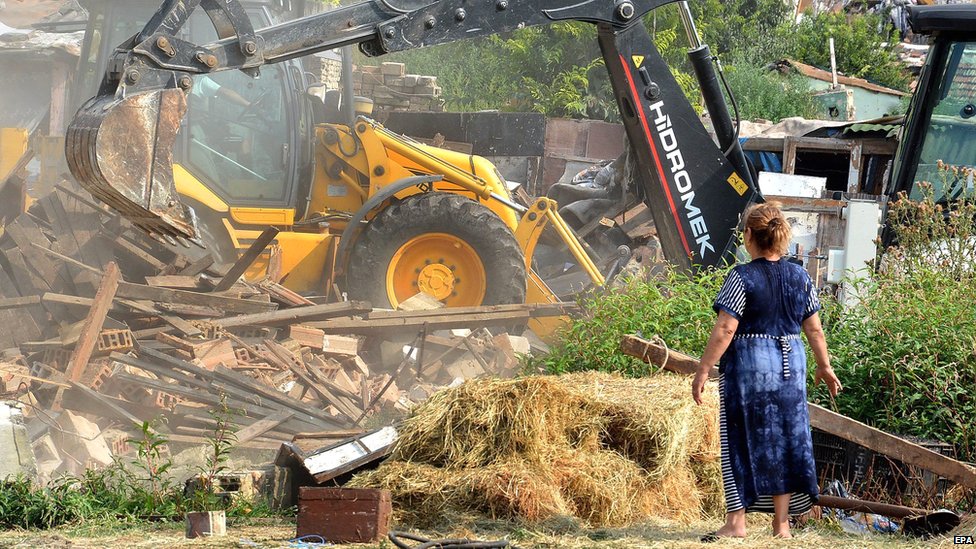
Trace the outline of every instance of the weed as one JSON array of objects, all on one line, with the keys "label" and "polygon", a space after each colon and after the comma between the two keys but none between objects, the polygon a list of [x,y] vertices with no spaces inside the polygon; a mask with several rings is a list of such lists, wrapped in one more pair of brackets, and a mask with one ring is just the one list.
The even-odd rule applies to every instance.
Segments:
[{"label": "weed", "polygon": [[139,437],[127,440],[136,446],[138,459],[132,461],[132,465],[138,470],[134,479],[140,481],[132,486],[132,495],[137,505],[151,515],[164,511],[163,505],[165,500],[171,500],[167,496],[173,492],[173,480],[168,472],[172,465],[172,460],[163,456],[168,440],[157,429],[159,418],[153,420],[144,422],[139,426],[140,430]]},{"label": "weed", "polygon": [[192,498],[192,505],[198,510],[210,510],[220,507],[226,507],[228,503],[217,494],[218,477],[228,470],[227,464],[232,449],[237,440],[233,418],[234,414],[227,404],[226,394],[221,392],[219,406],[208,413],[215,424],[212,431],[207,438],[208,451],[205,461],[205,465],[199,469],[200,475],[198,479],[201,486],[193,491]]}]

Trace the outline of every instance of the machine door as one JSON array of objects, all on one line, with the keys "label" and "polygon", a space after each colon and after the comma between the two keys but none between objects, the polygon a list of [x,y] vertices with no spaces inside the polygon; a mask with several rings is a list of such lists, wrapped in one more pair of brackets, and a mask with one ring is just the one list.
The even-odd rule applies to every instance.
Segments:
[{"label": "machine door", "polygon": [[[291,81],[302,71],[289,71],[291,62],[261,68],[260,77],[254,78],[239,71],[227,71],[196,76],[188,96],[188,114],[181,131],[183,135],[181,160],[191,174],[200,180],[231,206],[282,208],[294,206],[297,176],[301,145],[298,141],[299,109],[293,89],[301,89],[303,83]],[[214,29],[203,11],[198,9],[190,19],[191,39],[196,43],[207,43],[217,39]],[[253,8],[248,10],[255,28],[267,26],[270,21],[264,9]]]},{"label": "machine door", "polygon": [[[934,52],[942,63],[927,67],[932,71],[930,84],[916,119],[910,122],[916,129],[918,137],[915,143],[906,143],[908,150],[914,149],[917,160],[900,167],[907,173],[900,179],[903,183],[902,191],[910,189],[909,196],[915,199],[921,198],[924,191],[916,182],[924,181],[933,184],[936,201],[950,201],[974,194],[973,169],[976,165],[976,41],[958,41],[944,44]],[[940,162],[948,167],[940,170],[938,166]]]}]

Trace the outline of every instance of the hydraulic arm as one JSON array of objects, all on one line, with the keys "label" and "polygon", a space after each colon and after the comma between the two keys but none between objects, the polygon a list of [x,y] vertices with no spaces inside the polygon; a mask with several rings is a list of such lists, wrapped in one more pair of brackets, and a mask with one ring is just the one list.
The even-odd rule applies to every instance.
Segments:
[{"label": "hydraulic arm", "polygon": [[[66,132],[66,154],[70,170],[86,189],[146,230],[176,237],[194,237],[192,214],[180,203],[173,183],[172,148],[186,109],[186,95],[198,79],[217,71],[239,69],[255,76],[263,65],[355,43],[370,56],[568,20],[589,22],[598,26],[599,40],[628,136],[638,161],[638,175],[667,257],[683,267],[720,264],[732,248],[739,216],[748,203],[760,200],[736,140],[728,111],[717,85],[707,47],[694,42],[690,53],[724,152],[713,143],[640,22],[642,15],[674,0],[437,0],[433,2],[370,0],[255,31],[238,0],[166,0],[142,31],[117,48],[97,95],[80,109]],[[206,11],[220,40],[200,46],[179,37],[192,12],[199,7]],[[682,11],[693,33],[687,5],[681,2]]]}]

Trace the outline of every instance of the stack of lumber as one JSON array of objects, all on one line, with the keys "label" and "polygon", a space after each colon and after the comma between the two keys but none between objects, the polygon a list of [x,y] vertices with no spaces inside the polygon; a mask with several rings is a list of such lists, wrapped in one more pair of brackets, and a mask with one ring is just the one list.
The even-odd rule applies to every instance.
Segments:
[{"label": "stack of lumber", "polygon": [[68,188],[61,188],[6,225],[0,244],[0,322],[9,329],[0,330],[0,396],[25,402],[38,461],[46,472],[61,470],[77,472],[87,466],[104,464],[107,456],[133,450],[125,441],[142,423],[162,418],[158,425],[171,443],[204,443],[216,424],[211,411],[227,404],[239,429],[237,446],[274,449],[299,434],[345,431],[397,418],[441,387],[483,375],[514,376],[520,355],[530,351],[527,339],[506,333],[508,326],[523,326],[533,317],[566,314],[568,305],[512,305],[446,309],[423,294],[402,303],[402,311],[375,310],[366,302],[336,302],[300,296],[269,278],[248,284],[240,277],[256,258],[273,252],[274,229],[265,232],[230,268],[219,268],[206,250],[193,244],[154,240],[108,210]]}]

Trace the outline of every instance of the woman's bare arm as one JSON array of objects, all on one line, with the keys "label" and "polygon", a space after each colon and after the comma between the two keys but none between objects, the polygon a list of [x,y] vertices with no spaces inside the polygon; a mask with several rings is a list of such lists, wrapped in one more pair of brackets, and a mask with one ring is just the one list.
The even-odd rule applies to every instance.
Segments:
[{"label": "woman's bare arm", "polygon": [[693,381],[692,388],[693,397],[696,403],[701,404],[701,395],[710,370],[716,364],[727,349],[737,329],[739,320],[724,310],[719,313],[705,349],[701,358],[700,364]]},{"label": "woman's bare arm", "polygon": [[815,373],[814,383],[824,382],[830,394],[834,397],[842,387],[840,382],[831,366],[825,337],[818,313],[815,313],[802,322],[802,328],[813,351],[817,365]]}]

